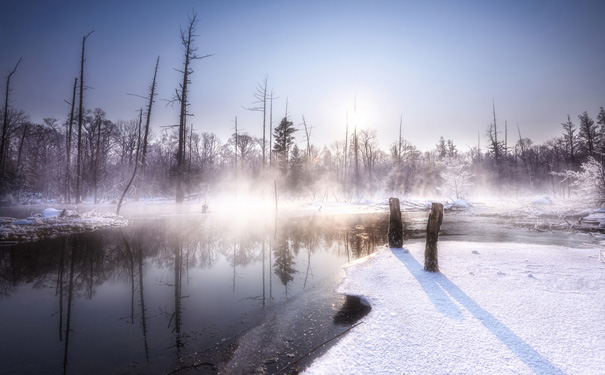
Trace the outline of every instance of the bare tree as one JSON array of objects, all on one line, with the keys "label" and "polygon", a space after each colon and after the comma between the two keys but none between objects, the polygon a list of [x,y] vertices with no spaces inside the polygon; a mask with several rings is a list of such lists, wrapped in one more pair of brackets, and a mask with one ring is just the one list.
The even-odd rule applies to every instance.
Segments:
[{"label": "bare tree", "polygon": [[348,154],[347,156],[348,146],[348,111],[346,111],[346,118],[345,133],[344,152],[344,156],[343,177],[343,183],[345,194],[347,190],[347,160]]},{"label": "bare tree", "polygon": [[311,149],[310,140],[311,132],[313,127],[311,126],[307,126],[304,116],[303,114],[302,117],[303,123],[306,139],[306,143],[307,147],[306,150],[306,154],[307,160],[310,156]]},{"label": "bare tree", "polygon": [[400,118],[399,133],[399,137],[397,147],[397,164],[400,165],[402,161],[402,148],[403,144],[402,139],[402,114]]},{"label": "bare tree", "polygon": [[268,95],[268,77],[269,76],[265,75],[263,82],[257,84],[256,92],[254,94],[254,98],[257,100],[252,104],[255,104],[255,107],[247,108],[245,109],[252,111],[258,111],[263,113],[263,133],[261,146],[262,154],[262,166],[264,170],[266,162],[266,125],[267,103],[268,98],[272,101],[272,94]]},{"label": "bare tree", "polygon": [[529,182],[530,187],[533,187],[532,175],[531,174],[531,169],[529,165],[527,153],[527,149],[531,144],[531,142],[528,138],[524,139],[522,138],[519,125],[517,124],[518,131],[519,137],[518,145],[520,149],[520,151],[519,158],[523,161],[527,171]]},{"label": "bare tree", "polygon": [[106,166],[112,144],[111,140],[115,137],[116,127],[110,120],[106,119],[106,114],[101,108],[96,108],[92,113],[92,117],[84,125],[86,131],[87,141],[87,149],[88,153],[86,156],[90,164],[87,170],[89,177],[89,181],[92,185],[95,205],[99,202],[99,185],[106,175]]},{"label": "bare tree", "polygon": [[357,132],[356,107],[356,98],[355,96],[354,109],[354,119],[355,117],[354,130],[352,144],[354,156],[355,168],[355,182],[356,194],[359,198],[359,185],[360,181],[359,164],[359,155],[360,149],[359,144],[359,140]]},{"label": "bare tree", "polygon": [[360,133],[361,153],[364,165],[367,173],[368,182],[371,189],[373,182],[373,169],[376,159],[377,155],[376,151],[378,147],[376,143],[376,129],[370,129],[368,130],[361,130]]},{"label": "bare tree", "polygon": [[189,114],[187,108],[189,106],[188,95],[188,86],[190,82],[190,75],[194,72],[191,66],[192,61],[208,57],[212,55],[200,56],[196,54],[197,48],[193,45],[197,21],[197,14],[194,12],[188,19],[187,29],[181,29],[181,43],[185,53],[184,70],[176,70],[184,75],[180,87],[180,91],[176,89],[176,99],[180,104],[180,110],[178,130],[178,148],[176,157],[177,161],[176,170],[176,202],[180,203],[184,201],[184,189],[183,185],[184,181],[185,151],[186,133],[187,129],[186,124],[186,119]]},{"label": "bare tree", "polygon": [[65,183],[66,201],[69,205],[71,202],[71,152],[72,138],[75,104],[76,94],[78,78],[74,78],[74,83],[72,97],[70,114],[69,119],[67,124],[66,122],[66,168]]},{"label": "bare tree", "polygon": [[495,106],[495,102],[493,100],[493,122],[488,128],[486,134],[488,138],[488,148],[493,154],[495,164],[497,171],[498,176],[500,176],[500,172],[501,158],[503,151],[504,146],[502,142],[498,140],[498,134],[496,118]]},{"label": "bare tree", "polygon": [[75,203],[79,205],[82,201],[81,193],[82,173],[82,143],[83,109],[84,74],[85,50],[85,45],[87,38],[95,31],[92,31],[83,37],[82,42],[81,62],[80,79],[79,99],[78,118],[78,133],[77,150],[76,173],[76,180]]},{"label": "bare tree", "polygon": [[136,152],[134,170],[132,174],[131,178],[126,186],[117,206],[116,215],[119,215],[123,200],[134,180],[136,176],[139,163],[139,157],[141,138],[142,116],[142,108],[139,113],[138,130],[137,142],[136,147]]},{"label": "bare tree", "polygon": [[[146,172],[147,162],[147,151],[150,135],[150,122],[153,104],[154,104],[156,95],[157,81],[156,82],[160,58],[158,55],[156,62],[153,79],[150,88],[149,101],[147,106],[145,123],[145,127],[144,134],[142,140],[142,149],[140,163],[140,174],[141,178],[144,178]],[[139,201],[140,187],[140,183],[141,179],[137,179],[135,182],[135,201]]]},{"label": "bare tree", "polygon": [[[269,133],[269,145],[272,145],[273,125],[273,100],[279,98],[274,96],[273,90],[271,90],[271,92],[269,96],[270,106],[270,115],[269,128],[270,126]],[[272,166],[272,152],[269,152],[269,168],[273,167]]]},{"label": "bare tree", "polygon": [[6,79],[5,98],[5,102],[3,114],[3,118],[2,135],[0,143],[0,180],[4,183],[5,172],[6,164],[7,152],[9,141],[9,115],[8,111],[9,105],[10,83],[11,78],[15,73],[22,59],[21,57],[15,66],[12,71],[10,71]]}]

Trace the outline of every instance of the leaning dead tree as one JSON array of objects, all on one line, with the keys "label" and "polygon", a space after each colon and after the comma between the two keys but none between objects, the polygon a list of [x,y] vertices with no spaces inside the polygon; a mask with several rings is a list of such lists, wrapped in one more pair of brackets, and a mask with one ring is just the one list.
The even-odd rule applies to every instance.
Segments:
[{"label": "leaning dead tree", "polygon": [[6,79],[5,98],[4,108],[3,113],[3,117],[2,134],[0,144],[0,180],[2,183],[4,182],[7,152],[9,140],[8,136],[9,118],[8,108],[9,104],[10,84],[10,80],[15,73],[22,59],[21,57],[15,66],[12,71],[10,71]]},{"label": "leaning dead tree", "polygon": [[83,156],[82,143],[83,111],[83,102],[84,80],[85,45],[87,38],[95,31],[92,31],[83,37],[82,42],[81,62],[80,79],[79,97],[78,120],[77,150],[76,165],[76,180],[75,203],[79,205],[82,201],[81,193],[82,171],[82,160]]},{"label": "leaning dead tree", "polygon": [[132,176],[125,188],[117,206],[116,215],[119,215],[123,200],[131,186],[137,174],[139,163],[140,146],[141,140],[142,114],[143,113],[142,108],[139,112],[139,116],[137,136],[137,140],[135,160],[135,164]]},{"label": "leaning dead tree", "polygon": [[140,168],[139,173],[141,178],[137,179],[135,182],[135,201],[139,201],[140,188],[139,190],[141,180],[145,175],[147,163],[147,148],[149,140],[150,122],[152,110],[153,105],[155,101],[157,82],[156,80],[159,66],[160,56],[158,56],[156,62],[152,83],[150,87],[150,92],[148,99],[146,114],[144,133],[142,140],[141,151]]},{"label": "leaning dead tree", "polygon": [[431,272],[439,272],[437,246],[439,230],[443,220],[443,204],[439,203],[432,203],[432,205],[427,224],[427,233],[425,251],[425,259],[424,270]]},{"label": "leaning dead tree", "polygon": [[191,83],[190,76],[194,72],[191,66],[192,61],[208,57],[212,55],[199,56],[196,54],[197,48],[193,45],[197,21],[197,14],[194,12],[188,19],[188,24],[185,30],[181,29],[181,43],[185,53],[184,70],[176,70],[184,75],[179,88],[175,90],[176,94],[176,99],[180,104],[180,109],[178,131],[178,146],[176,158],[177,163],[176,168],[176,202],[180,203],[184,201],[184,170],[186,158],[185,150],[186,134],[187,127],[186,120],[189,115],[188,110],[189,103],[188,98],[188,85]]}]

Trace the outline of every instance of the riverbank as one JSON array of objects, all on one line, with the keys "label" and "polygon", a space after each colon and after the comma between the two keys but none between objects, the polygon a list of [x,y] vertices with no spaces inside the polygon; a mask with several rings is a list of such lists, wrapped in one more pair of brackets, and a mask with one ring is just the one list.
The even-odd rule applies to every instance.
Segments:
[{"label": "riverbank", "polygon": [[599,249],[584,249],[553,246],[504,243],[480,243],[440,241],[440,273],[428,273],[422,270],[424,245],[421,241],[407,246],[407,250],[382,248],[374,255],[347,268],[347,275],[337,292],[360,296],[373,308],[368,316],[307,370],[306,374],[343,373],[370,374],[444,374],[495,373],[533,374],[588,374],[599,373],[605,366],[605,334],[603,329],[605,310],[605,265],[599,258]]}]

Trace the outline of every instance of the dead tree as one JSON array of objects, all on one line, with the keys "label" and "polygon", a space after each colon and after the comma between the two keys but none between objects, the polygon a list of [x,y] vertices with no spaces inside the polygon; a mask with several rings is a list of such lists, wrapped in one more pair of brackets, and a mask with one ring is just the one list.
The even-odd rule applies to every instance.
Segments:
[{"label": "dead tree", "polygon": [[397,162],[398,166],[400,166],[402,161],[402,116],[401,114],[400,120],[399,133],[399,137],[397,149]]},{"label": "dead tree", "polygon": [[[270,115],[269,128],[270,126],[269,133],[269,144],[271,148],[272,142],[272,128],[273,122],[272,118],[273,112],[273,100],[274,98],[273,91],[272,89],[269,97],[270,103]],[[269,169],[271,169],[272,165],[272,152],[269,152]]]},{"label": "dead tree", "polygon": [[403,229],[400,206],[399,198],[389,198],[390,218],[388,234],[389,247],[394,248],[401,248],[403,244]]},{"label": "dead tree", "polygon": [[440,203],[432,203],[432,205],[427,224],[427,234],[425,250],[425,259],[424,270],[431,272],[439,272],[437,246],[439,230],[443,220],[443,205]]},{"label": "dead tree", "polygon": [[[150,125],[150,121],[152,110],[153,104],[155,101],[157,83],[156,81],[160,58],[158,55],[156,62],[153,79],[150,88],[149,101],[147,107],[144,134],[142,140],[142,144],[140,164],[140,174],[141,178],[144,178],[146,170],[147,162],[147,148],[149,139]],[[139,201],[140,188],[139,190],[140,183],[140,179],[135,180],[135,201]]]},{"label": "dead tree", "polygon": [[141,139],[142,115],[142,108],[139,113],[138,131],[136,151],[135,160],[134,170],[130,180],[126,186],[124,191],[119,201],[116,211],[116,215],[119,215],[123,200],[134,180],[136,176],[139,163],[139,155]]},{"label": "dead tree", "polygon": [[0,143],[0,180],[4,182],[5,171],[7,155],[7,151],[9,142],[8,132],[9,120],[8,105],[9,107],[10,81],[12,77],[16,71],[22,59],[20,58],[12,71],[8,75],[6,79],[5,98],[5,103],[4,107],[3,116],[2,135]]},{"label": "dead tree", "polygon": [[186,109],[189,105],[188,98],[188,86],[190,82],[190,75],[194,72],[190,65],[193,61],[211,56],[212,55],[200,56],[196,54],[197,48],[193,45],[197,21],[197,14],[193,13],[188,19],[188,24],[186,30],[181,29],[181,42],[185,53],[184,70],[176,70],[184,75],[180,87],[180,91],[176,89],[176,99],[180,104],[177,159],[176,172],[177,181],[176,182],[176,202],[180,203],[184,201],[184,189],[183,185],[184,181],[185,150],[186,134],[186,118],[190,115]]},{"label": "dead tree", "polygon": [[65,179],[66,200],[67,204],[71,204],[71,154],[72,136],[73,126],[75,107],[75,101],[77,86],[78,78],[75,77],[72,97],[70,114],[69,121],[66,125],[66,174]]},{"label": "dead tree", "polygon": [[81,62],[80,81],[79,97],[78,120],[78,131],[77,150],[76,173],[76,180],[75,203],[79,205],[82,201],[81,193],[82,171],[82,137],[83,115],[83,105],[84,77],[85,48],[85,43],[87,39],[94,31],[92,31],[83,37],[82,42]]},{"label": "dead tree", "polygon": [[254,98],[257,100],[253,103],[257,106],[249,108],[244,108],[248,110],[253,111],[263,112],[263,134],[261,147],[262,151],[262,166],[264,170],[266,163],[266,124],[267,104],[267,100],[269,97],[272,101],[272,94],[268,97],[267,90],[268,81],[268,77],[269,76],[265,75],[263,82],[257,84],[256,92],[254,94]]},{"label": "dead tree", "polygon": [[235,179],[237,182],[237,157],[239,140],[238,137],[239,136],[238,131],[238,127],[237,116],[235,116],[235,135],[234,153],[235,171]]},{"label": "dead tree", "polygon": [[359,139],[357,134],[357,130],[356,107],[356,98],[355,96],[354,109],[354,125],[353,144],[353,148],[355,163],[355,182],[356,196],[359,197],[359,185],[360,181],[359,170]]},{"label": "dead tree", "polygon": [[344,155],[344,159],[343,178],[343,182],[344,192],[346,196],[347,190],[347,163],[348,157],[347,153],[348,147],[348,111],[346,111],[346,117],[345,134]]},{"label": "dead tree", "polygon": [[311,126],[307,126],[306,121],[304,117],[304,115],[302,115],[303,124],[306,137],[306,142],[307,148],[306,153],[307,159],[309,159],[311,150],[310,147],[310,140],[311,132],[313,127]]}]

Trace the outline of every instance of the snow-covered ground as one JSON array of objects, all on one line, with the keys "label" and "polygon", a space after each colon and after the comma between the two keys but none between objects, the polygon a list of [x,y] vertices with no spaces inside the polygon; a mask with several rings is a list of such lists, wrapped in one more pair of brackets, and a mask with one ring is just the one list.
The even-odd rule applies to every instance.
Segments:
[{"label": "snow-covered ground", "polygon": [[45,238],[51,238],[72,233],[91,231],[104,228],[124,226],[129,222],[123,218],[112,213],[98,213],[94,211],[83,213],[78,213],[66,209],[62,210],[51,208],[45,208],[40,212],[23,219],[19,219],[8,217],[0,217],[0,244],[14,244],[22,242],[35,241]]},{"label": "snow-covered ground", "polygon": [[337,292],[360,296],[373,308],[361,324],[353,329],[323,356],[318,359],[307,369],[306,374],[588,374],[603,374],[605,370],[605,264],[599,258],[600,249],[584,249],[505,243],[478,243],[441,241],[439,251],[440,273],[428,273],[423,270],[424,243],[413,243],[403,249],[381,248],[376,254],[346,268],[347,275]]}]

